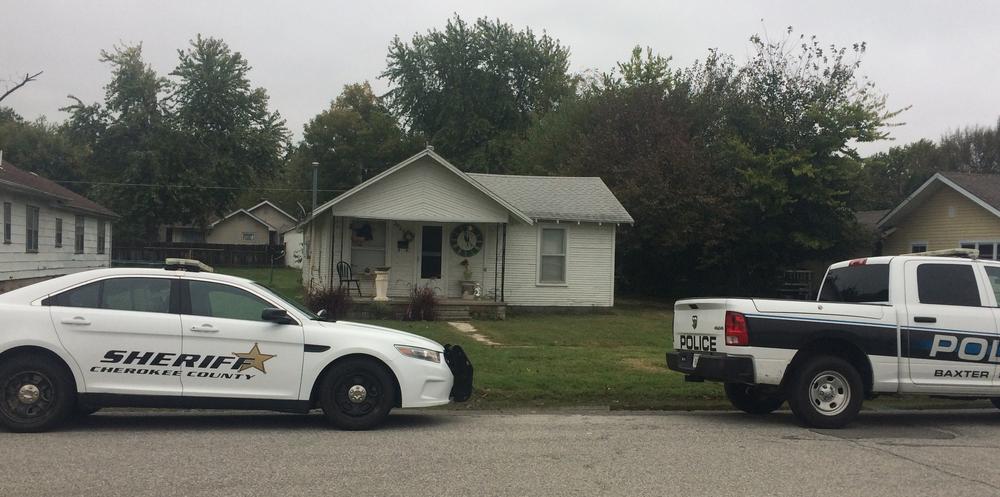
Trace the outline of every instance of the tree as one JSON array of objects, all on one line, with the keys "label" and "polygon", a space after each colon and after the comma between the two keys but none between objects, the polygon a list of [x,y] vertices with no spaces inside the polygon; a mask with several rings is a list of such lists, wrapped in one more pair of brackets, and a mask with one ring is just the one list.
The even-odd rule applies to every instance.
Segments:
[{"label": "tree", "polygon": [[27,83],[35,81],[44,71],[40,71],[34,74],[25,73],[21,80],[10,85],[7,86],[2,94],[0,94],[0,102],[1,102],[13,93],[26,85]]},{"label": "tree", "polygon": [[944,161],[943,155],[936,144],[929,140],[923,139],[910,144],[891,148],[886,152],[877,153],[864,160],[861,186],[862,194],[857,204],[860,210],[892,209],[936,172],[950,169]]},{"label": "tree", "polygon": [[513,147],[536,120],[573,93],[573,78],[567,73],[569,50],[547,35],[537,36],[529,29],[517,31],[509,24],[482,18],[470,25],[456,15],[446,23],[443,31],[431,30],[427,33],[414,35],[409,44],[397,37],[390,43],[387,68],[382,74],[393,86],[387,95],[389,107],[413,132],[421,134],[445,155],[470,170],[503,172],[509,163]]},{"label": "tree", "polygon": [[304,126],[303,138],[290,157],[282,184],[297,191],[282,195],[272,195],[291,209],[297,201],[308,207],[311,201],[312,162],[319,162],[319,199],[321,203],[377,174],[419,150],[422,142],[404,132],[384,104],[373,92],[368,82],[344,85],[342,93],[331,103],[329,108],[318,114]]},{"label": "tree", "polygon": [[198,181],[207,185],[233,187],[228,189],[199,190],[203,206],[216,215],[222,214],[231,209],[241,187],[248,188],[274,178],[279,173],[289,138],[285,123],[278,112],[269,111],[267,92],[261,88],[252,88],[248,75],[251,67],[239,52],[233,52],[223,40],[198,35],[186,50],[178,50],[179,64],[170,74],[178,79],[170,102],[176,106],[171,117],[178,131],[187,137],[187,152],[198,167]]},{"label": "tree", "polygon": [[619,274],[628,290],[649,294],[712,293],[742,294],[774,292],[781,268],[846,256],[860,239],[851,211],[857,196],[862,163],[854,144],[884,138],[886,122],[896,114],[885,110],[883,97],[857,78],[858,59],[848,60],[848,54],[859,56],[865,49],[860,43],[851,50],[821,47],[814,39],[792,42],[790,37],[775,43],[752,37],[753,55],[743,64],[713,50],[705,60],[683,71],[671,70],[668,59],[635,49],[628,60],[587,86],[578,97],[539,121],[515,156],[534,173],[600,175],[636,219],[635,226],[624,229],[618,240]]},{"label": "tree", "polygon": [[82,185],[74,182],[82,180],[82,165],[87,154],[87,150],[72,143],[61,131],[60,127],[41,119],[31,122],[26,121],[10,108],[0,108],[0,150],[4,151],[3,158],[23,169],[40,175],[55,181],[60,181],[69,188],[82,191]]}]

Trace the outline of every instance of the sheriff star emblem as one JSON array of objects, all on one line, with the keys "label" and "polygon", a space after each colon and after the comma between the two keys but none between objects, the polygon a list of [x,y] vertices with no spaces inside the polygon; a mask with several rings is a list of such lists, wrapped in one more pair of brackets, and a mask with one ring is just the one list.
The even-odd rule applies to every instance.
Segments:
[{"label": "sheriff star emblem", "polygon": [[262,354],[259,349],[258,343],[255,343],[251,350],[246,353],[233,353],[235,356],[244,360],[240,366],[239,371],[243,371],[247,369],[254,368],[266,374],[267,372],[265,368],[264,362],[276,356],[274,355]]}]

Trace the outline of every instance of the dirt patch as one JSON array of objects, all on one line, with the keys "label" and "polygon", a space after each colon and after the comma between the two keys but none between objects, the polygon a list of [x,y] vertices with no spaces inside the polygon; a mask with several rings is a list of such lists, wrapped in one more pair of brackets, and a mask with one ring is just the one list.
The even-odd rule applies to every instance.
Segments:
[{"label": "dirt patch", "polygon": [[466,322],[448,322],[448,324],[458,331],[481,343],[492,346],[500,346],[501,344],[492,340],[488,337],[479,333],[477,329],[470,323]]},{"label": "dirt patch", "polygon": [[627,366],[633,369],[645,372],[664,372],[666,369],[665,365],[647,359],[633,358],[624,358],[620,361]]}]

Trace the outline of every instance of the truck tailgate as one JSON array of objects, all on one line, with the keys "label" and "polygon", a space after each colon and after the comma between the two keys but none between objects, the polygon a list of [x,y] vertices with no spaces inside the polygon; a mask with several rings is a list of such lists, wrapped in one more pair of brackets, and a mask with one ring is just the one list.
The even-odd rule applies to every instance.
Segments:
[{"label": "truck tailgate", "polygon": [[674,340],[673,345],[675,350],[689,350],[709,352],[721,352],[725,350],[725,317],[728,299],[688,299],[675,302],[673,325]]}]

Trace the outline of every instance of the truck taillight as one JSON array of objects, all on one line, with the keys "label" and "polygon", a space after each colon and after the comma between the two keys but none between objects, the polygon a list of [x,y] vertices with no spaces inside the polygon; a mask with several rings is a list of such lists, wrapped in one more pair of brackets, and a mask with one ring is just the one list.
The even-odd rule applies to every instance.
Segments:
[{"label": "truck taillight", "polygon": [[747,346],[749,342],[748,330],[745,316],[739,312],[727,311],[725,317],[725,344],[729,346]]}]

